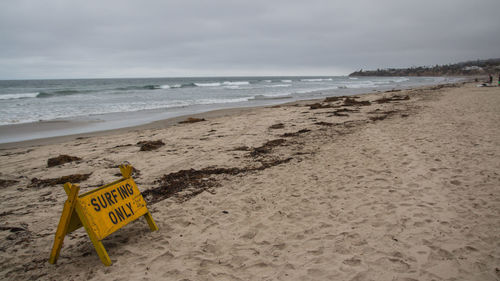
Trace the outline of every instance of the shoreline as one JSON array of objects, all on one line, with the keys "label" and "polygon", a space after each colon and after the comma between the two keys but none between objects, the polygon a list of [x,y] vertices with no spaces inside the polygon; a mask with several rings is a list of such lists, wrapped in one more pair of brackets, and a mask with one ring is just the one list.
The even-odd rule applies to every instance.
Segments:
[{"label": "shoreline", "polygon": [[[500,276],[497,269],[500,259],[499,234],[500,201],[497,196],[500,184],[500,126],[500,89],[491,87],[478,88],[471,82],[417,89],[326,99],[255,108],[224,114],[201,122],[145,129],[8,150],[0,152],[1,174],[0,210],[2,208],[0,273],[3,279],[140,280],[180,279],[201,280],[393,280],[496,280]],[[66,237],[57,265],[47,263],[62,208],[67,198],[61,184],[53,182],[71,176],[72,182],[79,184],[82,194],[119,178],[118,164],[131,163],[135,169],[133,176],[159,229],[151,233],[145,220],[134,221],[103,240],[113,264],[110,268],[102,265],[85,231],[80,228]],[[49,167],[47,160],[62,154],[77,157],[75,161]],[[143,142],[164,143],[148,151],[141,150]]]},{"label": "shoreline", "polygon": [[[133,131],[151,129],[160,129],[169,127],[175,125],[189,117],[200,118],[215,118],[264,107],[280,105],[287,105],[297,103],[308,103],[320,101],[325,98],[315,98],[311,99],[305,99],[283,102],[284,103],[276,102],[271,104],[250,106],[232,107],[210,110],[204,112],[180,115],[157,120],[138,125],[129,126],[112,129],[106,129],[95,131],[79,133],[71,133],[57,136],[43,137],[32,139],[18,141],[4,142],[0,143],[0,150],[19,148],[65,142],[81,138],[87,138],[120,134]],[[48,131],[71,129],[75,129],[75,125],[82,127],[88,126],[89,123],[100,122],[96,120],[88,120],[79,119],[75,120],[51,120],[39,122],[17,124],[5,125],[0,126],[0,133],[7,135],[21,132],[21,134],[40,133],[44,134]],[[411,89],[427,89],[439,85],[444,85],[462,83],[461,82],[449,82],[426,85],[414,87],[394,87],[390,90],[380,90],[372,89],[372,92],[364,92],[352,94],[348,94],[348,96],[358,96],[376,94],[381,94],[395,90],[399,91]],[[317,91],[323,92],[327,95],[337,96],[335,90]],[[470,82],[471,77],[460,77],[466,81]],[[311,94],[315,94],[314,90]],[[124,115],[128,113],[120,113]]]}]

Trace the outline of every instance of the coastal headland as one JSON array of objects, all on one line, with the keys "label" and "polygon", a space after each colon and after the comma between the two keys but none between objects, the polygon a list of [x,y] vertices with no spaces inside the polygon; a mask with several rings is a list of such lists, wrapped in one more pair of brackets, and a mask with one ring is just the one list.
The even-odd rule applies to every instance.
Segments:
[{"label": "coastal headland", "polygon": [[[255,108],[225,110],[156,122],[148,125],[74,137],[62,137],[0,146],[0,238],[0,278],[8,280],[296,280],[499,280],[500,274],[500,87],[476,87],[476,83],[457,83],[344,97],[335,97]],[[114,263],[111,267],[103,267],[83,229],[71,233],[65,240],[57,265],[48,264],[48,259],[58,221],[66,196],[62,186],[64,180],[80,184],[82,193],[120,178],[118,164],[133,164],[133,176],[159,228],[158,232],[150,232],[143,220],[135,221],[102,241]]]}]

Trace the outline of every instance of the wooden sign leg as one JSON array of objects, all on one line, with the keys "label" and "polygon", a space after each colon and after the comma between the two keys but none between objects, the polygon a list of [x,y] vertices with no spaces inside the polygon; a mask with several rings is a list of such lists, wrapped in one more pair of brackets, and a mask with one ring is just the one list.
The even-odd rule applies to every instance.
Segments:
[{"label": "wooden sign leg", "polygon": [[102,242],[96,239],[88,232],[90,238],[101,261],[104,265],[109,266],[112,264],[111,260]]},{"label": "wooden sign leg", "polygon": [[97,253],[100,259],[104,265],[109,266],[112,264],[111,260],[104,246],[100,240],[99,240],[90,227],[90,225],[86,217],[85,217],[80,205],[78,205],[76,209],[76,210],[85,229],[94,246]]},{"label": "wooden sign leg", "polygon": [[74,211],[79,190],[79,185],[73,185],[68,183],[64,186],[68,185],[67,188],[71,191],[68,195],[68,199],[66,201],[64,205],[62,214],[56,232],[53,247],[50,256],[49,261],[52,265],[56,263],[60,253],[64,239],[64,238],[67,233],[70,222],[70,219]]},{"label": "wooden sign leg", "polygon": [[151,231],[157,231],[158,229],[158,228],[152,217],[152,216],[149,211],[144,215],[144,216],[149,226]]}]

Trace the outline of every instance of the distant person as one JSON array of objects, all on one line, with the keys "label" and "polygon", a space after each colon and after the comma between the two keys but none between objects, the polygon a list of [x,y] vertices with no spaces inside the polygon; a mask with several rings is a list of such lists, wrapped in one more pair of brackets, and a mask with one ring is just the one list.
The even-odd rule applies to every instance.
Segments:
[{"label": "distant person", "polygon": [[498,80],[498,85],[500,88],[500,75],[499,73]]},{"label": "distant person", "polygon": [[492,84],[493,80],[493,77],[490,73],[489,76],[489,84],[493,85]]}]

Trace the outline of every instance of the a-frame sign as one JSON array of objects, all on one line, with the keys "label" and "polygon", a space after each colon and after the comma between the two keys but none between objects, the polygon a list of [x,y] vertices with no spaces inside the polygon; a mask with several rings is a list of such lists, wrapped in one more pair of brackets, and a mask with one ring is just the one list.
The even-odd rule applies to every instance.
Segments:
[{"label": "a-frame sign", "polygon": [[133,168],[129,165],[125,166],[121,165],[120,170],[123,177],[121,179],[78,196],[79,186],[69,183],[64,184],[64,189],[68,196],[68,198],[64,205],[63,210],[55,236],[54,244],[51,252],[49,262],[54,265],[58,259],[64,238],[66,235],[83,226],[92,242],[101,261],[107,266],[111,265],[111,261],[101,241],[106,237],[117,230],[142,216],[146,219],[151,231],[156,231],[158,228],[152,217],[140,192],[131,176]]}]

